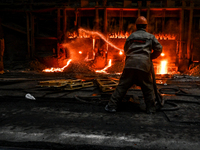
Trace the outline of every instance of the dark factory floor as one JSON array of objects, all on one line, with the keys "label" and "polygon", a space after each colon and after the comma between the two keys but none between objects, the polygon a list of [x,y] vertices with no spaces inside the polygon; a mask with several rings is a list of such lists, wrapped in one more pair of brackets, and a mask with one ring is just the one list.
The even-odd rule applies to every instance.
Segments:
[{"label": "dark factory floor", "polygon": [[[97,75],[75,73],[71,74],[67,73],[43,73],[28,71],[10,71],[0,75],[0,150],[29,149],[91,149],[95,150],[104,149],[113,150],[130,149],[163,150],[161,149],[199,150],[200,144],[200,78],[183,74],[156,76],[158,89],[162,94],[165,101],[164,107],[155,114],[148,115],[144,111],[145,107],[141,90],[137,87],[133,87],[128,91],[126,96],[121,104],[120,110],[114,114],[105,112],[104,107],[113,91],[102,91],[102,87],[97,83],[97,79],[102,79],[117,80],[120,75],[112,74],[95,74]],[[78,79],[94,83],[90,86],[83,87],[76,89],[75,85],[71,90],[61,87],[40,86],[43,81],[60,80],[74,80]]]}]

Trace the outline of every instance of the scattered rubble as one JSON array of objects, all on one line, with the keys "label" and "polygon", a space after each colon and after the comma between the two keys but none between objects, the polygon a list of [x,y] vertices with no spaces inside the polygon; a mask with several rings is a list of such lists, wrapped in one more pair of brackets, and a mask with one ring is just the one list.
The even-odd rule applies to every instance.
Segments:
[{"label": "scattered rubble", "polygon": [[189,74],[193,76],[200,76],[200,64],[198,63],[199,64],[194,63],[190,65],[189,70]]},{"label": "scattered rubble", "polygon": [[37,71],[41,71],[45,69],[46,68],[47,68],[45,65],[37,60],[34,60],[29,63],[30,69],[30,70]]}]

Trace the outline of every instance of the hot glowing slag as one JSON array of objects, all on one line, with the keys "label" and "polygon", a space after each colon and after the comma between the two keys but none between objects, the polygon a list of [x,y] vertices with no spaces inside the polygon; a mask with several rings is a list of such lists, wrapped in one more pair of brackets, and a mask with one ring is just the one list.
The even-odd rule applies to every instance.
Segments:
[{"label": "hot glowing slag", "polygon": [[112,66],[112,60],[110,59],[108,64],[104,69],[100,70],[96,70],[95,72],[100,73],[106,73],[106,70],[110,67]]},{"label": "hot glowing slag", "polygon": [[43,72],[63,72],[65,68],[69,65],[72,60],[73,59],[69,59],[67,63],[64,67],[60,68],[53,68],[53,67],[49,69],[49,68],[43,70]]},{"label": "hot glowing slag", "polygon": [[161,61],[160,67],[160,71],[159,74],[167,74],[167,61]]}]

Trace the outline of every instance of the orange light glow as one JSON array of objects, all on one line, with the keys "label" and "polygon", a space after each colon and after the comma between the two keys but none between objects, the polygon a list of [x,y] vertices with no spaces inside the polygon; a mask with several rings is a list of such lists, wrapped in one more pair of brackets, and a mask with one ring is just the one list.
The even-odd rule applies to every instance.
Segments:
[{"label": "orange light glow", "polygon": [[160,70],[160,74],[167,74],[167,61],[161,61]]},{"label": "orange light glow", "polygon": [[82,51],[79,51],[79,54],[82,54]]},{"label": "orange light glow", "polygon": [[93,37],[93,51],[95,47],[95,39]]},{"label": "orange light glow", "polygon": [[120,50],[119,55],[122,55],[124,53],[121,51]]},{"label": "orange light glow", "polygon": [[106,39],[104,36],[105,35],[103,35],[98,32],[91,31],[85,30],[81,28],[78,30],[89,34],[96,35],[98,35],[100,37],[108,44],[112,47],[118,50],[123,51],[124,51],[124,50],[117,47]]},{"label": "orange light glow", "polygon": [[112,62],[112,60],[110,59],[108,64],[104,69],[100,70],[96,70],[95,72],[100,73],[108,73],[106,71],[110,66],[111,68]]},{"label": "orange light glow", "polygon": [[43,72],[63,72],[65,68],[69,65],[72,60],[71,58],[70,61],[69,59],[67,63],[64,67],[60,68],[53,68],[53,67],[49,69],[48,67],[48,69],[44,69]]},{"label": "orange light glow", "polygon": [[161,56],[165,56],[165,54],[163,53],[161,53]]}]

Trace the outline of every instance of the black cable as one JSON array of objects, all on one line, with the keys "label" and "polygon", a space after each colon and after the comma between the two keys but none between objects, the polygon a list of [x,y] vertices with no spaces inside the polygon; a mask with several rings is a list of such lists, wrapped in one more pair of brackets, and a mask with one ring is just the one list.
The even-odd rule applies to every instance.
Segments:
[{"label": "black cable", "polygon": [[[195,97],[200,96],[200,95],[194,95],[188,94],[180,89],[174,88],[160,88],[158,91],[163,94],[172,94],[186,96],[191,96]],[[175,106],[171,108],[161,108],[158,110],[167,111],[172,111],[180,109],[180,106],[173,102],[179,102],[179,103],[183,102],[192,103],[200,104],[200,102],[195,101],[179,100],[165,100],[165,103]],[[163,92],[167,90],[171,90],[174,92],[167,92],[169,93]]]},{"label": "black cable", "polygon": [[[160,105],[158,106],[157,110],[162,111],[172,111],[179,110],[180,108],[180,106],[174,102],[177,102],[182,103],[180,102],[193,103],[200,104],[200,102],[194,101],[181,100],[177,100],[173,99],[174,100],[163,100],[163,105],[161,108]],[[104,101],[100,99],[102,98],[96,97],[82,97],[75,95],[74,98],[79,101],[84,103],[93,104],[97,104],[97,103],[99,104],[103,102]],[[175,93],[182,91],[176,88],[161,88],[157,91],[160,93],[164,94],[177,94]],[[173,107],[167,108],[164,107],[164,103],[171,105]],[[172,92],[170,93],[163,92],[166,90],[173,90],[173,93]],[[187,96],[196,96],[194,95],[186,94],[188,95],[184,95]],[[84,100],[87,99],[89,100]],[[107,99],[106,102],[108,101]],[[94,101],[91,101],[92,100]]]},{"label": "black cable", "polygon": [[[179,89],[175,88],[161,88],[157,91],[159,91],[159,93],[164,94],[175,94],[180,91]],[[167,89],[168,91],[171,90],[173,92],[166,92]],[[165,92],[164,93],[164,91],[165,91]]]},{"label": "black cable", "polygon": [[[75,95],[74,94],[74,98],[79,101],[84,103],[93,104],[97,104],[98,103],[99,105],[100,101],[99,103],[100,99],[99,97],[97,98],[98,97],[94,98],[96,97],[84,97],[84,98],[83,100],[83,97],[82,97]],[[91,98],[93,99],[92,100],[96,99],[99,101],[97,102],[91,101]],[[84,99],[90,99],[90,101],[84,100]]]},{"label": "black cable", "polygon": [[171,105],[175,107],[165,108],[163,107],[158,110],[165,111],[173,111],[181,109],[180,108],[180,106],[175,103],[167,101],[165,101],[165,103]]}]

